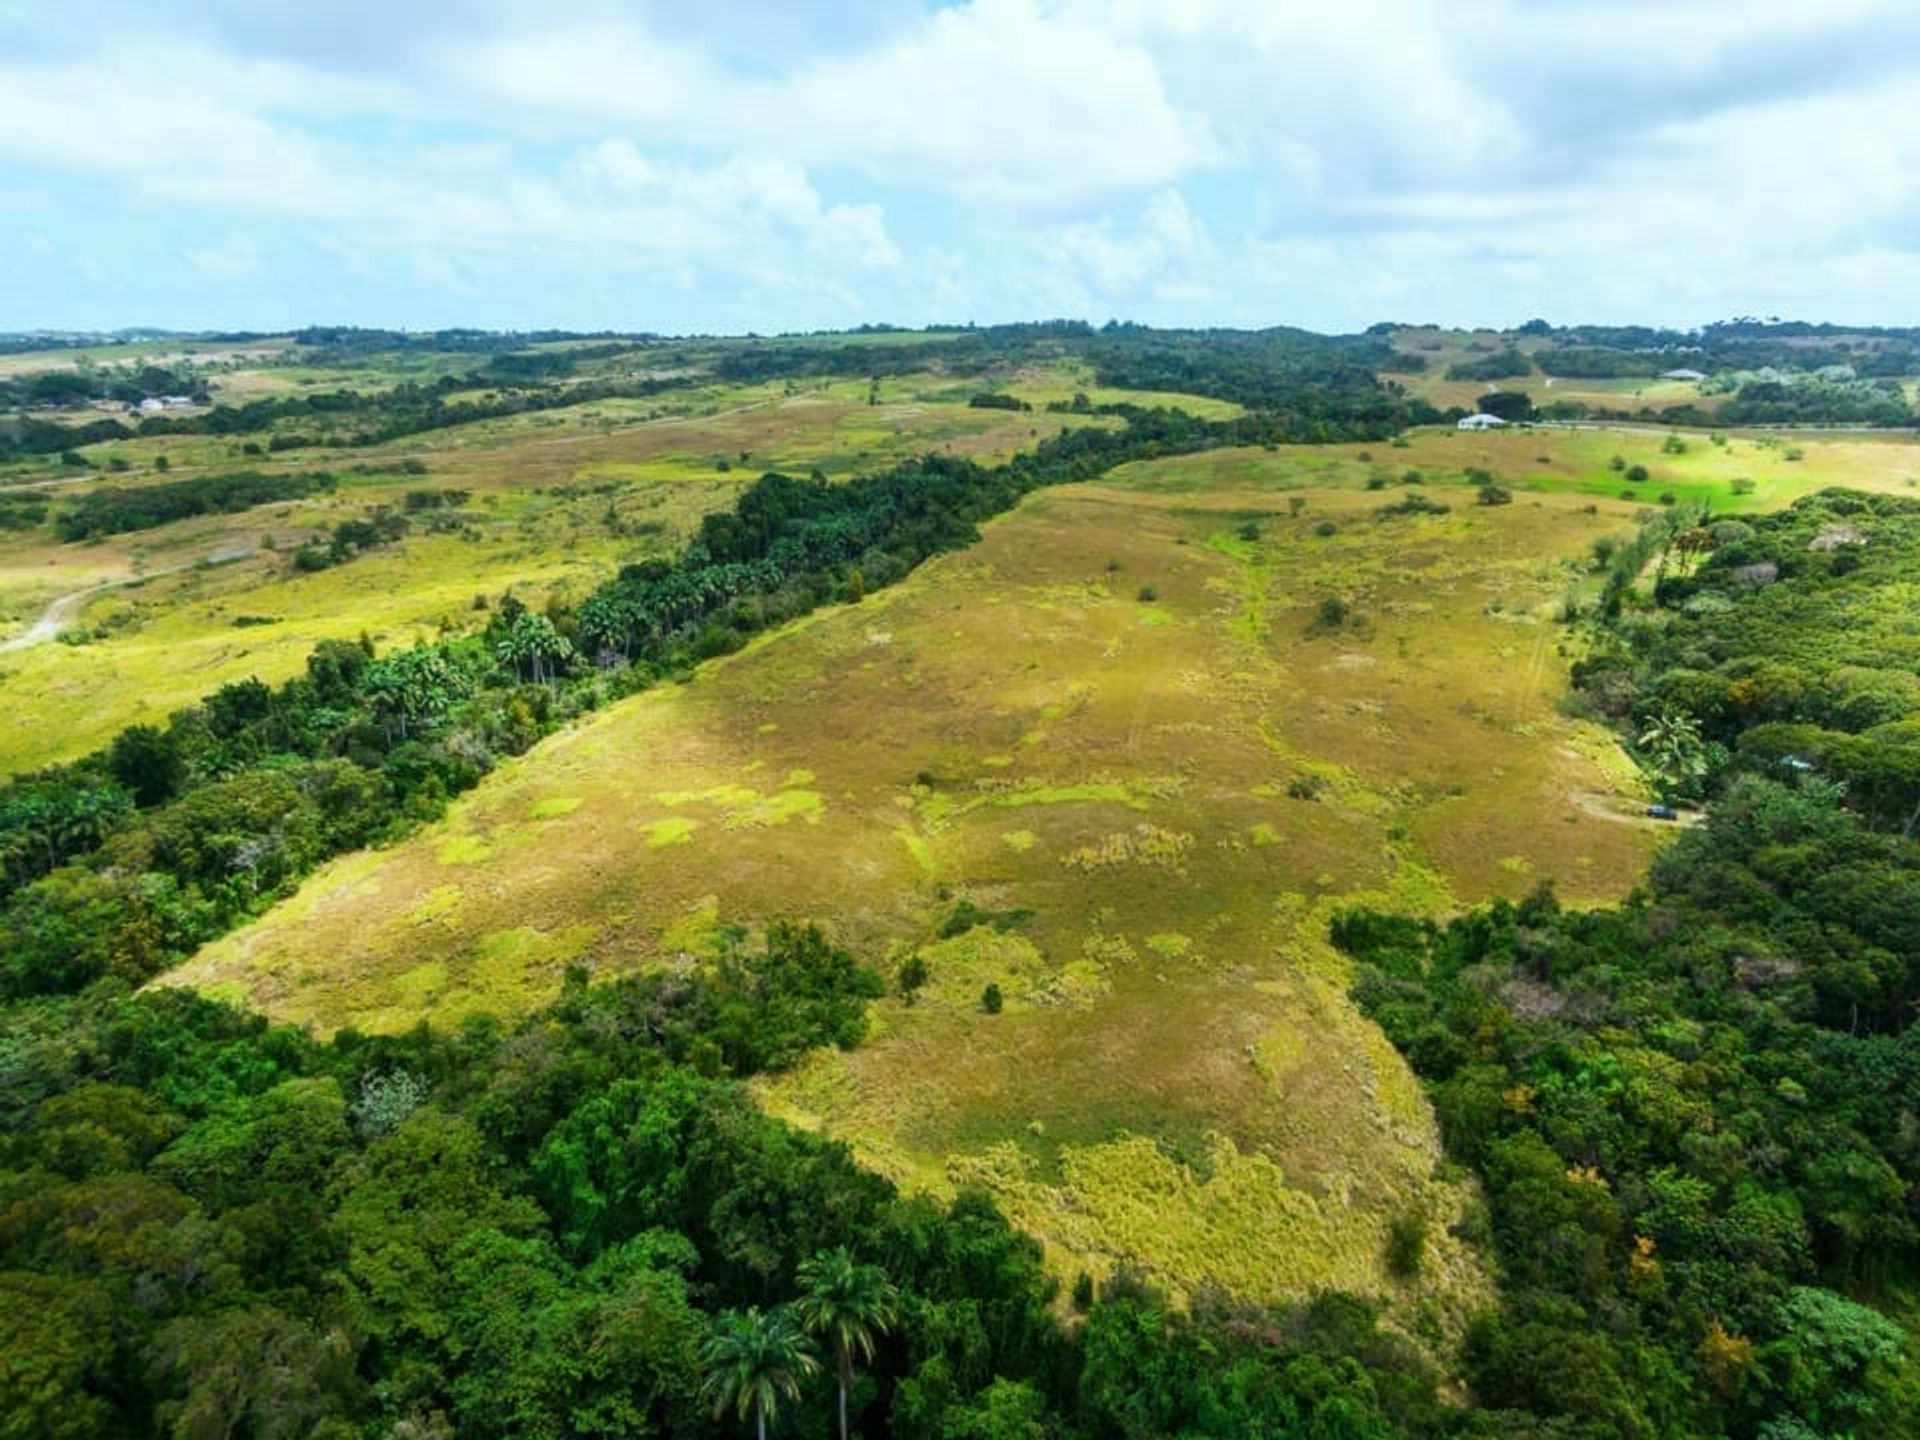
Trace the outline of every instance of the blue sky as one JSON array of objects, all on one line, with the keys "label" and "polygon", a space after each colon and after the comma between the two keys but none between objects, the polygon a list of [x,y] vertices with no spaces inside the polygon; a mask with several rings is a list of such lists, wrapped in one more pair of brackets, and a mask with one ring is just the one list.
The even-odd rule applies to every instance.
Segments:
[{"label": "blue sky", "polygon": [[1677,0],[1661,4],[1520,0],[1174,0],[773,3],[571,4],[561,0],[206,0],[189,6],[114,0],[0,0],[0,328],[273,328],[309,323],[728,332],[1054,317],[1352,330],[1376,320],[1698,322],[1740,314],[1920,324],[1920,7],[1907,0]]}]

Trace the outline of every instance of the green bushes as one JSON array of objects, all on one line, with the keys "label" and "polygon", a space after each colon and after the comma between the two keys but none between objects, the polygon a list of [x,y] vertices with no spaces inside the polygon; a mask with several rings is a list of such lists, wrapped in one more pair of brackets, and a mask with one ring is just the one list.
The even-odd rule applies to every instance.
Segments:
[{"label": "green bushes", "polygon": [[234,513],[262,504],[298,499],[333,490],[336,477],[324,470],[298,474],[240,472],[175,481],[129,489],[102,487],[75,499],[56,516],[55,530],[60,539],[69,542],[158,527],[201,514]]}]

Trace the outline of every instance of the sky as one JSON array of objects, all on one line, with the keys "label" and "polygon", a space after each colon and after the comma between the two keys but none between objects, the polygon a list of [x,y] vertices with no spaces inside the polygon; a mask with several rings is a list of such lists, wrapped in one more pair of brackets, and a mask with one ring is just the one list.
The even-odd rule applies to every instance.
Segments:
[{"label": "sky", "polygon": [[658,4],[515,0],[0,0],[0,329],[274,329],[311,323],[721,333],[1056,318],[1354,331],[1374,322],[1695,324],[1741,315],[1920,324],[1920,7],[1911,0],[1435,0],[979,0],[943,6],[895,0],[685,0]]}]

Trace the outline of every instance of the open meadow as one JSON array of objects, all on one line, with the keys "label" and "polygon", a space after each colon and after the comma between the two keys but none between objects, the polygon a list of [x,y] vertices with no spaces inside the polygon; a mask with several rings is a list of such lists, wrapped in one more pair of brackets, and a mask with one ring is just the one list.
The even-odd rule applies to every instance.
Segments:
[{"label": "open meadow", "polygon": [[[1553,881],[1571,901],[1610,900],[1634,883],[1654,843],[1635,773],[1607,735],[1555,711],[1567,667],[1552,614],[1592,539],[1627,527],[1627,507],[1547,494],[1493,509],[1452,488],[1450,513],[1396,517],[1349,472],[1367,463],[1333,453],[1231,452],[1124,467],[1107,484],[1049,490],[898,587],[799,623],[675,686],[627,700],[510,764],[413,841],[331,864],[284,904],[167,977],[318,1026],[389,1030],[529,1007],[555,993],[570,962],[607,974],[676,963],[779,916],[816,919],[896,980],[859,1052],[827,1054],[761,1090],[773,1112],[849,1139],[866,1162],[916,1188],[985,1184],[1067,1273],[1133,1259],[1181,1290],[1212,1280],[1246,1296],[1296,1296],[1328,1284],[1389,1298],[1399,1325],[1431,1339],[1450,1331],[1486,1282],[1447,1228],[1465,1196],[1439,1173],[1438,1135],[1403,1062],[1346,999],[1347,967],[1324,942],[1331,913],[1359,901],[1425,914]],[[1381,1258],[1389,1226],[1412,1213],[1428,1221],[1437,1260],[1416,1280],[1393,1279]],[[902,998],[898,978],[921,968],[925,984]]]},{"label": "open meadow", "polygon": [[[996,462],[1070,425],[1110,423],[1094,417],[1012,412],[920,397],[943,389],[929,377],[909,377],[870,391],[864,382],[819,383],[790,396],[782,386],[704,386],[655,401],[609,400],[471,424],[368,449],[311,449],[265,463],[239,455],[237,446],[215,437],[150,438],[89,447],[95,463],[127,462],[127,471],[63,481],[30,477],[24,488],[59,504],[100,488],[150,485],[236,469],[285,473],[329,469],[340,483],[328,494],[78,543],[57,543],[45,528],[0,537],[0,642],[65,638],[0,650],[0,689],[16,722],[0,740],[0,774],[76,757],[133,723],[154,723],[224,684],[253,676],[275,683],[298,671],[317,641],[368,635],[384,648],[485,624],[475,601],[508,591],[534,605],[559,586],[580,597],[624,563],[677,552],[699,521],[765,469],[844,476],[929,450]],[[291,553],[332,525],[386,508],[403,510],[410,491],[464,491],[462,505],[414,517],[408,535],[331,569],[301,574]],[[152,467],[158,455],[173,457],[163,474]]]}]

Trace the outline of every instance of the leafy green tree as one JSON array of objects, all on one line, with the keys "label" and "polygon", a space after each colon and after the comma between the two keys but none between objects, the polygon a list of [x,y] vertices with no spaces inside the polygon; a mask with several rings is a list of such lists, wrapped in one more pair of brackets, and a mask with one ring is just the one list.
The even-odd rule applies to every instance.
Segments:
[{"label": "leafy green tree", "polygon": [[179,790],[186,776],[186,765],[177,740],[171,734],[146,725],[135,725],[119,733],[109,750],[108,767],[114,778],[130,792],[141,807],[151,807],[172,798]]},{"label": "leafy green tree", "polygon": [[1803,1286],[1792,1289],[1779,1313],[1784,1334],[1761,1349],[1759,1359],[1771,1392],[1788,1414],[1820,1433],[1851,1433],[1874,1415],[1876,1392],[1887,1382],[1886,1368],[1897,1361],[1907,1337],[1901,1327],[1876,1312],[1825,1289]]},{"label": "leafy green tree", "polygon": [[496,657],[518,675],[524,670],[536,685],[558,676],[558,670],[573,654],[572,644],[561,636],[549,618],[523,609],[507,625],[495,645]]},{"label": "leafy green tree", "polygon": [[1707,773],[1708,761],[1699,723],[1694,717],[1682,711],[1664,709],[1656,714],[1637,738],[1636,743],[1653,764],[1658,782],[1664,793],[1675,793]]},{"label": "leafy green tree", "polygon": [[14,1271],[0,1272],[0,1440],[88,1440],[105,1433],[110,1408],[99,1392],[112,1364],[113,1307],[106,1291],[96,1282]]},{"label": "leafy green tree", "polygon": [[855,1354],[871,1361],[877,1336],[889,1332],[897,1316],[898,1295],[882,1268],[857,1262],[846,1247],[816,1254],[799,1266],[796,1277],[802,1292],[794,1307],[804,1331],[831,1348],[837,1367],[840,1440],[846,1440],[848,1396],[853,1383]]},{"label": "leafy green tree", "polygon": [[741,1311],[728,1311],[719,1316],[701,1356],[708,1372],[705,1387],[717,1418],[731,1409],[743,1420],[753,1418],[758,1440],[765,1440],[767,1422],[783,1401],[799,1399],[802,1379],[816,1372],[819,1367],[800,1328],[785,1310],[764,1312],[755,1306]]}]

